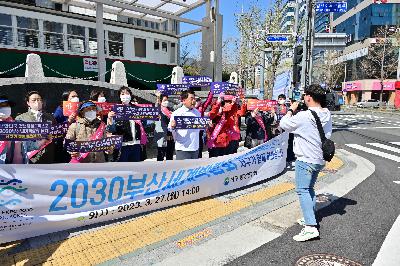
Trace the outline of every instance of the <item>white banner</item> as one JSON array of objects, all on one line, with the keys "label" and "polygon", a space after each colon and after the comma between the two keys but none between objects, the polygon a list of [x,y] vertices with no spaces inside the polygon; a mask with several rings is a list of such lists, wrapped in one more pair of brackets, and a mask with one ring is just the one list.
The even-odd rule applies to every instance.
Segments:
[{"label": "white banner", "polygon": [[98,64],[97,59],[93,58],[83,58],[84,71],[98,72]]},{"label": "white banner", "polygon": [[240,153],[216,158],[180,161],[125,163],[77,164],[19,165],[0,165],[0,243],[12,241],[124,217],[191,201],[232,190],[270,178],[282,172],[286,165],[286,157],[288,134],[284,133],[262,145],[250,150]]}]

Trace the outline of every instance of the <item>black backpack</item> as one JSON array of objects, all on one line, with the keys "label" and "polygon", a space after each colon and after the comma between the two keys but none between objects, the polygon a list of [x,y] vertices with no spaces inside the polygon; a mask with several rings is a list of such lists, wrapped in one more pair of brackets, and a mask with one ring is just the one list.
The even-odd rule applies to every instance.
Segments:
[{"label": "black backpack", "polygon": [[321,122],[318,116],[315,111],[311,110],[310,110],[316,121],[317,126],[320,136],[322,144],[322,148],[323,156],[324,160],[330,162],[334,156],[335,152],[335,146],[333,141],[329,139],[326,138],[323,129]]}]

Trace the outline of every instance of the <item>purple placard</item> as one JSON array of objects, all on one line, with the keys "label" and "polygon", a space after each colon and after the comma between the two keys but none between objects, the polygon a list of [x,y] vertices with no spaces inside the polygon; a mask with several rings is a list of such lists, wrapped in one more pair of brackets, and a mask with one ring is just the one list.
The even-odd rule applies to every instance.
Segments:
[{"label": "purple placard", "polygon": [[182,79],[182,83],[184,84],[188,84],[193,87],[205,87],[210,86],[211,82],[212,82],[212,78],[208,76],[184,76]]},{"label": "purple placard", "polygon": [[65,142],[65,146],[68,152],[78,152],[82,153],[93,152],[103,152],[116,149],[120,149],[122,145],[123,136],[112,136],[110,137],[109,137],[97,140],[87,141],[74,141],[66,140]]},{"label": "purple placard", "polygon": [[51,134],[52,139],[63,139],[65,136],[67,132],[69,127],[69,123],[68,122],[64,122],[64,123],[59,124],[51,127],[50,132],[50,136]]},{"label": "purple placard", "polygon": [[211,92],[215,95],[217,95],[223,93],[226,95],[238,95],[239,89],[239,85],[237,84],[225,82],[213,82],[211,85]]},{"label": "purple placard", "polygon": [[157,91],[161,92],[162,94],[173,95],[179,95],[183,92],[181,91],[185,91],[189,89],[189,85],[187,84],[157,84]]},{"label": "purple placard", "polygon": [[176,129],[205,129],[209,126],[210,118],[208,117],[202,117],[182,116],[176,116],[178,117],[173,117],[176,122],[175,130]]},{"label": "purple placard", "polygon": [[51,127],[51,123],[31,122],[25,122],[17,121],[15,122],[0,122],[0,140],[34,140],[43,139],[47,138],[50,132]]},{"label": "purple placard", "polygon": [[113,110],[116,114],[115,119],[118,120],[143,120],[141,119],[148,120],[159,120],[160,118],[160,108],[158,107],[140,107],[136,106],[118,105],[113,106]]}]

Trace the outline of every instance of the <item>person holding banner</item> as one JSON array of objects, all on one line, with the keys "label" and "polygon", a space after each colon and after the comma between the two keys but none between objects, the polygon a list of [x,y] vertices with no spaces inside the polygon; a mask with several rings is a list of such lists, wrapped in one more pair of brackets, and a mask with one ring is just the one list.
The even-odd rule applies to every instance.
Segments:
[{"label": "person holding banner", "polygon": [[[40,93],[36,91],[31,91],[26,94],[25,101],[28,107],[28,112],[24,113],[20,115],[15,118],[16,121],[31,122],[41,122],[50,123],[55,126],[56,122],[53,116],[43,111],[44,104],[43,99]],[[40,144],[38,145],[39,149],[29,152],[28,156],[31,163],[44,164],[50,164],[55,162],[55,146],[50,137],[49,138],[41,141],[34,141]]]},{"label": "person holding banner", "polygon": [[[125,162],[136,162],[143,161],[143,150],[142,145],[145,145],[147,142],[147,137],[141,121],[139,120],[114,120],[116,113],[112,111],[108,116],[108,131],[114,135],[123,135],[123,142],[122,147],[118,155],[114,156],[114,161]],[[120,100],[121,104],[130,106],[133,95],[131,91],[128,87],[121,87],[118,93]]]},{"label": "person holding banner", "polygon": [[268,133],[267,128],[272,122],[274,117],[268,116],[259,111],[259,108],[256,108],[256,109],[252,111],[250,115],[246,117],[247,132],[251,139],[251,148],[253,148],[257,146],[262,144],[268,140]]},{"label": "person holding banner", "polygon": [[66,122],[70,123],[70,124],[75,121],[76,117],[76,114],[72,114],[69,116],[64,116],[63,107],[63,102],[66,101],[75,102],[79,102],[79,98],[77,92],[74,90],[69,90],[71,91],[67,91],[63,92],[62,97],[61,105],[59,105],[56,109],[54,113],[54,117],[58,124]]},{"label": "person holding banner", "polygon": [[[66,135],[65,139],[72,141],[86,141],[97,140],[102,139],[107,137],[106,132],[106,124],[99,119],[97,115],[97,108],[96,104],[90,101],[86,101],[81,104],[78,109],[78,117],[75,123],[71,124]],[[84,153],[74,152],[70,152],[71,156],[71,160],[70,163],[100,163],[105,162],[105,157],[103,152],[90,152]],[[109,153],[113,152],[110,148]]]},{"label": "person holding banner", "polygon": [[[29,162],[28,155],[28,151],[32,151],[38,149],[38,145],[42,145],[43,143],[28,141],[30,142],[22,141],[10,141],[4,140],[0,142],[0,164],[28,164]],[[11,107],[15,106],[14,102],[9,101],[7,97],[3,95],[4,96],[0,96],[0,122],[14,122],[11,116]]]},{"label": "person holding banner", "polygon": [[172,133],[175,140],[176,158],[177,160],[194,159],[198,159],[199,141],[199,129],[176,129],[176,124],[175,117],[182,116],[201,117],[201,113],[196,109],[194,108],[196,103],[195,94],[191,89],[187,91],[183,91],[181,95],[183,106],[178,109],[172,113],[170,121],[168,128]]},{"label": "person holding banner", "polygon": [[168,160],[173,160],[174,145],[174,140],[172,134],[168,129],[168,124],[169,124],[172,113],[168,107],[169,107],[168,95],[162,95],[159,93],[157,93],[157,101],[155,106],[161,106],[161,116],[159,121],[155,121],[154,139],[157,144],[157,161],[163,161],[165,157],[167,161]]},{"label": "person holding banner", "polygon": [[[210,104],[211,104],[213,97],[213,93],[210,91],[207,98],[205,102],[202,102],[200,97],[197,98],[195,108],[198,109],[201,114],[202,118],[203,117],[205,116],[205,112]],[[205,142],[203,136],[204,138],[204,130],[201,130],[199,136],[199,158],[202,158],[203,147]]]}]

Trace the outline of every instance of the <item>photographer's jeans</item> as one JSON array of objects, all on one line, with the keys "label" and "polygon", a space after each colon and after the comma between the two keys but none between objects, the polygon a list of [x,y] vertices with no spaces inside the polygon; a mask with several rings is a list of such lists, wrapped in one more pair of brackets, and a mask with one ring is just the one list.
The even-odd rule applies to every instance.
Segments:
[{"label": "photographer's jeans", "polygon": [[324,166],[323,165],[315,164],[308,163],[296,160],[295,165],[295,173],[296,193],[298,194],[301,207],[306,225],[317,225],[315,214],[316,198],[314,187],[319,173]]}]

